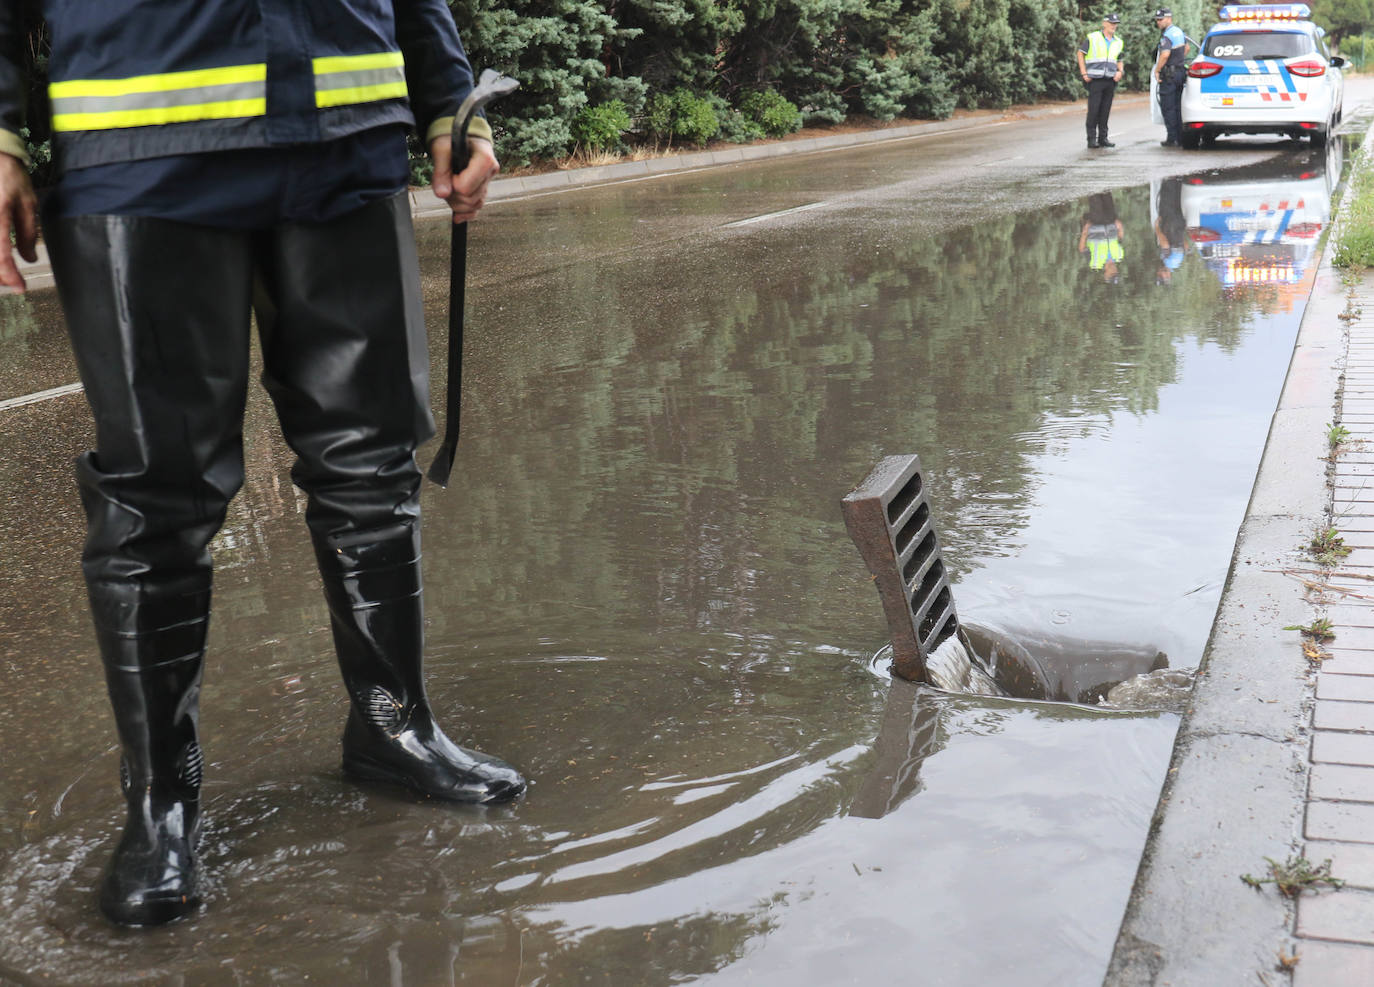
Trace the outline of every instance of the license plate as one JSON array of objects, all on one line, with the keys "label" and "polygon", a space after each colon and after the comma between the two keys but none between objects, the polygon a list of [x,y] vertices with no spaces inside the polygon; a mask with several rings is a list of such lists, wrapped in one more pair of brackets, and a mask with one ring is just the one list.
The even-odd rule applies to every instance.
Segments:
[{"label": "license plate", "polygon": [[1281,226],[1281,217],[1229,217],[1226,223],[1227,229],[1232,231],[1243,232],[1275,231]]},{"label": "license plate", "polygon": [[1251,75],[1244,75],[1236,74],[1228,77],[1227,83],[1230,88],[1268,88],[1278,90],[1283,88],[1283,81],[1281,76],[1277,74]]}]

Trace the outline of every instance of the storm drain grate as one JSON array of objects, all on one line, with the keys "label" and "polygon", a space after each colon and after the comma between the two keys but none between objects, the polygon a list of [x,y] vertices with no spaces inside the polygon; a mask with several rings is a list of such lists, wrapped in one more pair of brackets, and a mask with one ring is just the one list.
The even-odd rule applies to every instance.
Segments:
[{"label": "storm drain grate", "polygon": [[847,527],[877,585],[888,622],[893,646],[893,671],[904,679],[927,681],[926,667],[928,656],[959,629],[938,537],[933,526],[918,456],[886,456],[854,491],[841,501]]}]

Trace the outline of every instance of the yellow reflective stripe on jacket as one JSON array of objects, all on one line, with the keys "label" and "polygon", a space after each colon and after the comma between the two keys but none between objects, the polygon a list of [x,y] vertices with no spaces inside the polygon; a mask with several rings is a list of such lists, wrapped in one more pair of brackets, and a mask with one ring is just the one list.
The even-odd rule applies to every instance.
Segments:
[{"label": "yellow reflective stripe on jacket", "polygon": [[204,120],[263,116],[266,112],[266,64],[255,64],[157,74],[110,80],[66,80],[49,84],[55,132],[102,130]]},{"label": "yellow reflective stripe on jacket", "polygon": [[[266,115],[266,64],[254,64],[156,74],[114,80],[66,80],[49,85],[55,132],[92,131],[218,119],[262,117]],[[407,98],[403,56],[398,52],[379,52],[362,55],[313,58],[316,107],[322,108]]]},{"label": "yellow reflective stripe on jacket", "polygon": [[320,57],[313,60],[316,92],[316,106],[321,108],[355,104],[407,97],[403,55],[399,52],[383,52],[364,55]]}]

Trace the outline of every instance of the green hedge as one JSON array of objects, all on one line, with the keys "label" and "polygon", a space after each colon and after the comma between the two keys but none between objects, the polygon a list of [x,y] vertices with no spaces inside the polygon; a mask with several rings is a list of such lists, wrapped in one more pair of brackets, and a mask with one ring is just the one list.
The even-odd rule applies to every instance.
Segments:
[{"label": "green hedge", "polygon": [[596,105],[583,107],[575,118],[571,129],[575,140],[585,148],[606,150],[618,148],[622,142],[622,134],[631,127],[632,122],[624,102],[617,98]]},{"label": "green hedge", "polygon": [[1341,39],[1338,50],[1340,55],[1346,58],[1352,67],[1358,71],[1365,71],[1374,57],[1374,34],[1350,35]]},{"label": "green hedge", "polygon": [[[1151,16],[1158,0],[1080,5],[1076,0],[612,0],[449,0],[474,65],[498,68],[521,79],[522,89],[491,109],[502,159],[514,164],[567,154],[576,143],[588,143],[572,129],[577,120],[589,125],[586,108],[620,100],[631,118],[630,134],[648,140],[691,144],[789,133],[803,123],[841,122],[848,116],[946,118],[957,108],[1004,107],[1046,99],[1075,99],[1084,94],[1076,72],[1074,49],[1108,10],[1121,13],[1128,88],[1146,89],[1158,35]],[[1172,0],[1176,23],[1196,41],[1215,18],[1215,5],[1198,0]]]},{"label": "green hedge", "polygon": [[[1075,0],[448,0],[474,66],[496,68],[521,80],[520,90],[490,107],[501,159],[512,166],[566,155],[577,145],[615,150],[627,138],[701,144],[709,140],[743,141],[788,133],[804,123],[840,122],[850,115],[944,119],[957,108],[992,107],[1082,97],[1073,50],[1108,10],[1122,14],[1126,88],[1146,89],[1158,35],[1150,16],[1158,0],[1080,4]],[[28,25],[30,144],[41,153],[48,139],[45,70],[46,32],[40,22]],[[1358,5],[1374,6],[1374,0],[1312,0],[1316,19],[1346,32],[1340,46],[1347,58],[1361,58],[1368,45],[1350,30]],[[1171,0],[1176,24],[1197,41],[1215,17],[1215,4],[1201,0]],[[416,179],[424,178],[424,165],[416,162]]]}]

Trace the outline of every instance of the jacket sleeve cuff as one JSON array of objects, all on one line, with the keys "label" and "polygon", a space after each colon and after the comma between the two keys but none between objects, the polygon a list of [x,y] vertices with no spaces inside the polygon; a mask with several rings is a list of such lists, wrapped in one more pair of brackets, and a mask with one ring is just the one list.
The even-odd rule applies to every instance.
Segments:
[{"label": "jacket sleeve cuff", "polygon": [[0,130],[0,153],[8,154],[20,160],[27,168],[32,166],[32,162],[28,153],[26,145],[22,138],[16,133],[6,130]]},{"label": "jacket sleeve cuff", "polygon": [[[451,134],[454,116],[450,115],[435,120],[427,129],[425,141],[426,146],[437,137]],[[481,138],[489,141],[493,141],[493,133],[487,120],[479,116],[474,116],[469,124],[468,135],[472,137]]]}]

